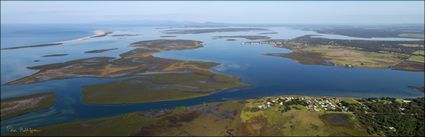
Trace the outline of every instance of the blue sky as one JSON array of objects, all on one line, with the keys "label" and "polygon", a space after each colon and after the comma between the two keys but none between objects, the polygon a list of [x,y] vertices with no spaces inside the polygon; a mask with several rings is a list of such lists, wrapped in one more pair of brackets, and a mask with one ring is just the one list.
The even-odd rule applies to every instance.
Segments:
[{"label": "blue sky", "polygon": [[1,1],[1,24],[7,24],[20,23],[43,24],[47,23],[52,24],[59,24],[113,22],[151,20],[193,21],[198,22],[250,23],[261,24],[387,24],[424,23],[424,1],[365,1],[361,2],[353,1],[327,1],[323,2],[303,1],[298,2],[294,1],[239,1],[235,2],[215,1],[183,1],[169,2],[161,1],[157,2],[147,1],[128,1],[124,2],[108,1],[46,1],[42,2],[32,1]]}]

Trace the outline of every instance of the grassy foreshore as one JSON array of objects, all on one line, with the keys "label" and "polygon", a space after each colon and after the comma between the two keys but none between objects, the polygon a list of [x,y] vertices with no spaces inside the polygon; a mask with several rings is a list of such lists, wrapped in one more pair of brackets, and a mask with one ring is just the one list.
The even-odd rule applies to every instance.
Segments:
[{"label": "grassy foreshore", "polygon": [[423,135],[425,126],[423,121],[424,111],[424,98],[410,99],[376,98],[365,99],[347,98],[321,97],[291,96],[277,96],[239,101],[231,101],[216,103],[208,103],[199,105],[182,107],[171,109],[165,109],[125,114],[116,116],[92,120],[69,123],[39,128],[40,132],[23,134],[21,135],[35,135],[39,136],[54,135],[81,135],[88,136],[92,135],[99,136],[158,136],[162,135],[171,136],[276,136],[392,136],[396,135],[401,136],[406,136]]},{"label": "grassy foreshore", "polygon": [[290,53],[267,53],[266,55],[283,57],[292,59],[302,64],[312,64],[331,65],[349,67],[376,68],[387,68],[400,70],[417,71],[424,71],[424,67],[425,57],[423,53],[424,51],[424,45],[423,41],[378,41],[356,40],[339,40],[322,38],[318,38],[307,35],[289,40],[269,40],[258,42],[245,42],[248,44],[256,43],[271,44],[276,47],[292,49],[294,51]]},{"label": "grassy foreshore", "polygon": [[53,93],[41,93],[43,94],[38,94],[27,96],[13,98],[7,99],[1,101],[1,120],[5,120],[8,119],[25,114],[36,111],[44,109],[49,107],[52,106],[56,99],[56,95]]}]

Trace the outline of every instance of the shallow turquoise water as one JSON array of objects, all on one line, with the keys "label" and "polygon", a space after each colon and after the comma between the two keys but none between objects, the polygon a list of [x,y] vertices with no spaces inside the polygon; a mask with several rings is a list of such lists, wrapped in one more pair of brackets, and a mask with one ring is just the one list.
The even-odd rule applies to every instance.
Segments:
[{"label": "shallow turquoise water", "polygon": [[[1,122],[2,134],[6,132],[5,127],[9,125],[17,127],[38,127],[58,123],[109,116],[138,111],[198,104],[205,102],[221,101],[239,99],[256,98],[264,96],[279,95],[341,96],[350,97],[412,97],[423,96],[423,94],[407,88],[407,86],[424,86],[424,72],[412,72],[383,69],[350,68],[314,65],[301,65],[289,59],[262,55],[266,53],[290,52],[288,49],[274,48],[269,45],[241,45],[240,43],[248,40],[227,41],[223,39],[212,39],[213,36],[234,35],[257,35],[258,32],[233,32],[229,33],[185,34],[170,39],[190,39],[203,41],[205,47],[191,50],[161,52],[154,55],[159,57],[191,60],[214,61],[222,64],[212,69],[213,71],[239,77],[242,81],[252,86],[242,89],[231,89],[216,93],[210,96],[178,101],[125,105],[88,105],[81,102],[81,86],[90,84],[106,82],[114,80],[127,79],[125,78],[78,78],[62,80],[57,80],[17,86],[1,86],[1,99],[50,91],[56,92],[59,97],[54,106],[48,109],[28,114]],[[108,56],[115,57],[134,48],[128,46],[129,43],[144,40],[158,39],[162,35],[156,27],[104,27],[84,26],[80,28],[74,28],[75,33],[61,33],[67,31],[53,31],[48,28],[49,37],[42,36],[40,39],[31,37],[33,35],[44,34],[46,30],[41,31],[36,29],[22,37],[15,38],[4,37],[8,32],[2,32],[2,47],[9,47],[17,44],[14,40],[19,39],[23,41],[28,38],[30,42],[22,44],[53,42],[67,40],[63,38],[76,38],[88,35],[92,35],[92,31],[105,28],[121,33],[143,34],[141,36],[121,38],[117,37],[105,37],[76,42],[67,43],[62,46],[57,46],[1,51],[1,82],[3,83],[30,75],[36,71],[26,69],[27,66],[32,66],[98,56]],[[317,33],[278,27],[272,27],[268,29],[279,32],[279,34],[267,34],[275,39],[289,39],[308,34],[315,34]],[[119,48],[117,50],[96,54],[87,54],[83,51],[105,48]],[[46,58],[40,57],[49,54],[59,54],[66,53],[68,56]],[[331,35],[323,35],[322,37],[334,38],[347,37]],[[68,26],[59,26],[50,29],[68,28]],[[41,62],[34,62],[37,58]]]}]

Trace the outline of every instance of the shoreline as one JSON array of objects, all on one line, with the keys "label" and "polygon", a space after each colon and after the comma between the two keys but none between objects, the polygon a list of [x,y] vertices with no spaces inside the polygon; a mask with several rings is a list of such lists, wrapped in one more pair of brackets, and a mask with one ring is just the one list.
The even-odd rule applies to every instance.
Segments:
[{"label": "shoreline", "polygon": [[[147,116],[146,119],[157,118],[164,118],[161,116],[171,116],[189,113],[186,114],[197,114],[191,119],[183,122],[194,124],[197,118],[201,118],[210,114],[208,113],[192,113],[192,111],[209,112],[204,110],[209,110],[214,108],[227,110],[229,112],[239,112],[232,115],[232,116],[227,113],[219,113],[219,117],[226,116],[232,120],[237,120],[248,126],[252,124],[250,121],[251,118],[256,118],[252,114],[267,113],[260,115],[255,115],[266,118],[274,114],[283,115],[301,112],[299,113],[310,116],[314,116],[318,115],[323,116],[327,116],[335,114],[352,114],[353,111],[348,108],[358,109],[357,104],[363,105],[363,102],[370,103],[372,102],[368,100],[378,100],[378,102],[372,101],[376,103],[392,101],[390,102],[401,104],[408,104],[423,97],[405,99],[387,98],[348,98],[338,97],[316,96],[294,96],[288,95],[280,96],[267,96],[258,98],[250,99],[233,100],[216,102],[210,102],[202,104],[186,105],[169,108],[164,108],[141,111],[137,111],[102,117],[86,119],[79,121],[71,121],[45,125],[33,128],[39,129],[46,134],[50,134],[57,129],[66,128],[67,126],[76,124],[80,126],[82,122],[88,128],[92,127],[86,122],[102,123],[103,120],[109,120],[115,118],[123,118],[130,115]],[[368,126],[367,123],[360,123],[356,122],[352,124],[360,124],[364,125],[358,127]],[[103,129],[95,125],[94,130],[101,130]],[[357,115],[349,115],[350,117],[358,119]],[[133,133],[143,133],[144,129]],[[174,111],[183,112],[185,113],[170,113]],[[120,124],[126,122],[118,119]],[[321,106],[319,105],[325,102],[325,106]],[[143,126],[140,128],[146,128],[151,129],[148,127]],[[333,122],[326,120],[322,122]],[[76,132],[69,132],[71,133],[80,134]],[[138,117],[128,117],[132,119]],[[104,127],[104,124],[99,126]],[[293,100],[296,102],[289,102]],[[220,120],[227,120],[226,118]],[[284,109],[282,108],[290,108],[288,109]],[[234,130],[229,130],[234,132]]]},{"label": "shoreline", "polygon": [[87,40],[100,37],[104,37],[108,35],[113,33],[113,31],[99,30],[95,30],[94,33],[94,35],[87,36],[75,39],[60,41],[56,42],[52,42],[43,44],[36,44],[24,46],[18,46],[2,48],[0,50],[12,50],[16,49],[31,48],[41,47],[54,46],[60,46],[71,42],[75,42]]},{"label": "shoreline", "polygon": [[[421,54],[414,54],[417,52],[423,51],[423,45],[418,44],[418,47],[411,47],[403,46],[403,44],[417,44],[417,42],[407,41],[376,41],[354,40],[344,40],[313,37],[317,35],[306,35],[295,38],[286,40],[282,39],[274,39],[259,41],[254,41],[242,42],[241,45],[254,45],[261,44],[270,45],[276,48],[283,48],[292,51],[288,53],[266,53],[263,55],[287,58],[304,65],[323,65],[352,68],[369,68],[386,69],[406,71],[417,72],[424,72],[423,65],[423,60],[411,60],[415,57],[421,57]],[[386,43],[387,47],[378,47],[375,45],[381,45]]]}]

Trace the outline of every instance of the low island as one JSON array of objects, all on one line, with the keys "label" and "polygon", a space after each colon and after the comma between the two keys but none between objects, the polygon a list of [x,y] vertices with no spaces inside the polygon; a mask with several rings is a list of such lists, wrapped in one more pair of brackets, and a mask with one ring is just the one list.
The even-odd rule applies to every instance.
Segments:
[{"label": "low island", "polygon": [[215,36],[214,39],[228,39],[241,38],[251,40],[256,40],[265,39],[269,39],[272,37],[264,36],[248,35],[238,35],[234,36]]},{"label": "low island", "polygon": [[32,112],[38,111],[49,107],[52,106],[56,99],[56,95],[53,93],[42,93],[40,94],[36,94],[27,96],[11,98],[7,99],[1,100],[1,120],[4,120]]},{"label": "low island", "polygon": [[41,56],[43,57],[55,57],[66,56],[69,54],[50,54],[46,55]]},{"label": "low island", "polygon": [[137,36],[141,36],[141,34],[114,34],[110,36],[115,37],[128,37]]},{"label": "low island", "polygon": [[92,104],[111,104],[134,103],[140,103],[153,102],[179,100],[209,95],[217,91],[220,91],[229,88],[234,88],[244,86],[244,85],[240,83],[238,78],[235,78],[217,74],[207,71],[197,71],[199,72],[181,73],[170,73],[147,75],[137,78],[133,78],[126,80],[101,84],[84,86],[83,89],[83,101]]},{"label": "low island", "polygon": [[260,32],[262,33],[257,33],[260,34],[278,34],[278,32]]},{"label": "low island", "polygon": [[254,31],[269,31],[268,29],[260,28],[210,28],[206,29],[171,29],[162,31],[163,33],[168,34],[200,34],[207,33],[224,32],[237,32]]},{"label": "low island", "polygon": [[1,48],[1,50],[11,50],[16,49],[29,48],[42,47],[55,46],[62,45],[65,43],[59,42],[55,42],[55,43],[39,44],[34,45],[22,46],[13,47]]},{"label": "low island", "polygon": [[83,53],[101,53],[114,50],[117,50],[119,48],[111,48],[107,49],[99,49],[86,51]]},{"label": "low island", "polygon": [[173,37],[177,37],[176,36],[172,35],[163,35],[159,37],[164,38]]},{"label": "low island", "polygon": [[245,86],[241,83],[239,78],[213,73],[209,69],[220,64],[212,62],[190,61],[185,61],[155,57],[151,54],[162,51],[195,49],[202,47],[202,41],[186,40],[171,40],[160,39],[156,40],[150,40],[131,43],[130,45],[138,48],[131,50],[120,55],[120,58],[104,57],[95,57],[45,65],[28,67],[30,69],[39,70],[37,73],[5,84],[9,85],[26,84],[51,80],[71,78],[86,76],[104,78],[130,76],[141,76],[141,77],[97,85],[87,85],[83,87],[83,100],[85,103],[102,104],[110,104],[133,103],[167,101],[191,98],[209,95],[215,92],[230,88],[235,88]]}]

